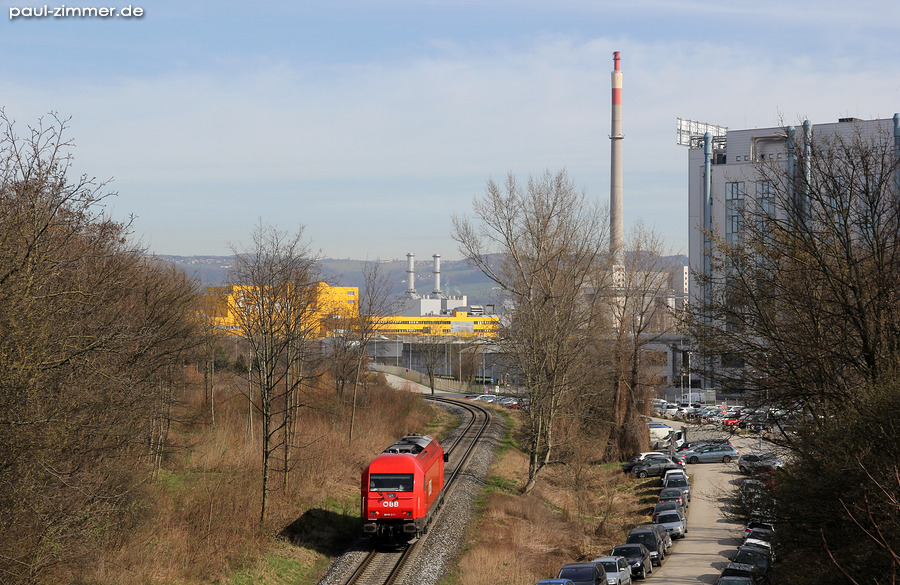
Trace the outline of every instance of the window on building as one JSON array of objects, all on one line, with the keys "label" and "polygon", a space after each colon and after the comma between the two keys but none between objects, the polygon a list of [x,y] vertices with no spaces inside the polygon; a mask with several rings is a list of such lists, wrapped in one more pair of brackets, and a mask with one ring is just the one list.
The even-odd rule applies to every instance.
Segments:
[{"label": "window on building", "polygon": [[725,223],[726,243],[732,244],[739,240],[743,218],[744,192],[744,182],[729,182],[725,184],[726,214]]},{"label": "window on building", "polygon": [[755,186],[756,191],[755,198],[762,214],[766,217],[773,217],[774,211],[774,189],[772,183],[769,181],[758,181]]}]

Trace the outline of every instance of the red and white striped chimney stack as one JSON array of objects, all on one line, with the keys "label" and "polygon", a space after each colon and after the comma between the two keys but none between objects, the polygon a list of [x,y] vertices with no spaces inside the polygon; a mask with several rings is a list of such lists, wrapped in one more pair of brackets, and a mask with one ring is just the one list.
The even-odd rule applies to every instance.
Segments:
[{"label": "red and white striped chimney stack", "polygon": [[620,52],[613,52],[614,69],[611,75],[612,94],[611,111],[611,158],[610,213],[610,251],[615,263],[621,266],[624,262],[624,231],[623,206],[622,141],[624,137],[622,133],[622,73],[620,69]]}]

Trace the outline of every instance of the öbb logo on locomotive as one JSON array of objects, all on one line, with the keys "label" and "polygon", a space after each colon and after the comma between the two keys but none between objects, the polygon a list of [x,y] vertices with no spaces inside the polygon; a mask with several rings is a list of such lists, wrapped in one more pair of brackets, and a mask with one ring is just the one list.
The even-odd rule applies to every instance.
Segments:
[{"label": "\u00f6bb logo on locomotive", "polygon": [[407,435],[400,439],[371,461],[362,474],[361,506],[363,525],[363,533],[379,540],[401,541],[416,538],[426,533],[434,514],[442,503],[444,483],[444,464],[447,460],[447,456],[438,442],[431,437],[424,435]]}]

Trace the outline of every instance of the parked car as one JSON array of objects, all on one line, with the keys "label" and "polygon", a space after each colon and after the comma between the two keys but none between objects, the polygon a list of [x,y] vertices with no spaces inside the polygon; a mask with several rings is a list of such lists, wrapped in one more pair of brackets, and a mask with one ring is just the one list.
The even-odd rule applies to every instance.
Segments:
[{"label": "parked car", "polygon": [[670,476],[671,477],[678,475],[687,478],[687,474],[683,468],[679,468],[677,469],[673,469],[667,470],[662,478],[664,485]]},{"label": "parked car", "polygon": [[680,467],[675,461],[668,457],[662,458],[649,458],[630,469],[633,474],[640,478],[644,478],[652,476],[663,476],[666,470]]},{"label": "parked car", "polygon": [[634,528],[645,528],[655,530],[663,541],[663,542],[667,556],[669,554],[669,550],[673,545],[673,541],[670,534],[668,532],[662,525],[651,523],[639,525]]},{"label": "parked car", "polygon": [[721,422],[723,429],[733,432],[738,429],[740,421],[745,417],[749,415],[746,410],[737,410],[727,412],[723,417]]},{"label": "parked car", "polygon": [[495,395],[487,394],[484,394],[476,396],[471,400],[476,401],[491,403],[498,401],[500,397]]},{"label": "parked car", "polygon": [[651,560],[656,566],[660,566],[665,558],[666,550],[664,539],[656,529],[636,527],[630,531],[626,538],[625,544],[643,544],[650,552]]},{"label": "parked car", "polygon": [[768,550],[754,546],[741,546],[733,558],[731,562],[755,565],[763,576],[767,576],[771,568],[773,558]]},{"label": "parked car", "polygon": [[774,422],[771,413],[764,411],[756,411],[741,420],[738,424],[739,428],[745,428],[752,432],[760,432],[768,429],[772,424]]},{"label": "parked car", "polygon": [[710,439],[696,440],[685,443],[677,450],[682,453],[686,451],[693,450],[701,446],[725,444],[731,445],[730,438],[708,438]]},{"label": "parked car", "polygon": [[767,519],[757,517],[750,520],[745,527],[743,537],[745,538],[753,529],[760,528],[772,531],[773,535],[775,530],[774,523]]},{"label": "parked car", "polygon": [[670,476],[664,483],[664,488],[677,488],[682,491],[686,500],[690,503],[691,497],[691,488],[686,476]]},{"label": "parked car", "polygon": [[667,501],[674,501],[676,502],[686,509],[689,505],[689,504],[680,488],[665,488],[660,491],[658,498],[658,504]]},{"label": "parked car", "polygon": [[574,585],[573,581],[566,579],[545,579],[547,580],[542,580],[537,583],[537,585]]},{"label": "parked car", "polygon": [[761,528],[755,528],[745,535],[744,540],[744,545],[751,545],[769,550],[770,555],[774,558],[774,533],[773,531]]},{"label": "parked car", "polygon": [[720,575],[720,576],[715,583],[715,585],[755,585],[755,581],[750,577],[729,575],[727,576]]},{"label": "parked car", "polygon": [[764,452],[751,452],[742,454],[738,460],[738,467],[741,472],[748,475],[756,473],[760,471],[773,471],[777,469],[781,469],[784,465],[784,460],[780,457],[772,453]]},{"label": "parked car", "polygon": [[572,563],[564,565],[560,570],[557,578],[569,580],[575,585],[607,585],[607,579],[605,570],[601,565],[591,562],[586,563]]},{"label": "parked car", "polygon": [[703,462],[719,462],[728,463],[739,458],[739,453],[736,448],[729,444],[709,444],[698,448],[682,452],[688,462],[693,464]]},{"label": "parked car", "polygon": [[518,406],[519,401],[518,398],[512,397],[504,397],[499,400],[498,404],[507,408],[516,409]]},{"label": "parked car", "polygon": [[682,453],[676,452],[675,454],[670,457],[683,468],[685,467],[687,462],[686,459]]},{"label": "parked car", "polygon": [[761,585],[767,581],[765,576],[761,574],[756,565],[730,562],[720,573],[720,577],[742,577],[751,579],[754,585]]},{"label": "parked car", "polygon": [[661,513],[672,511],[677,513],[686,520],[686,509],[682,504],[674,500],[669,500],[667,501],[658,502],[651,514],[652,520],[655,520],[657,516]]},{"label": "parked car", "polygon": [[649,550],[642,544],[621,544],[613,548],[610,556],[622,556],[626,558],[630,567],[632,576],[636,576],[645,579],[648,574],[652,573],[652,563]]},{"label": "parked car", "polygon": [[657,451],[652,451],[648,452],[643,452],[633,457],[626,463],[622,467],[626,473],[631,471],[636,466],[647,461],[649,459],[657,458],[658,459],[663,459],[668,458],[668,454]]},{"label": "parked car", "polygon": [[673,539],[686,537],[687,528],[685,520],[678,512],[673,511],[662,512],[655,516],[653,522],[664,527]]},{"label": "parked car", "polygon": [[632,581],[631,570],[627,560],[621,556],[596,557],[592,562],[602,567],[605,573],[607,585],[631,585]]}]

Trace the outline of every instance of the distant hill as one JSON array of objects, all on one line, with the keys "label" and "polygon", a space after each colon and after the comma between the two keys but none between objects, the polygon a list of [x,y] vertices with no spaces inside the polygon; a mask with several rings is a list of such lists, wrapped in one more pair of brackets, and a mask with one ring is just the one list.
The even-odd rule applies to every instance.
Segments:
[{"label": "distant hill", "polygon": [[[441,290],[448,295],[466,295],[470,304],[499,304],[498,291],[493,283],[467,260],[452,261],[441,259]],[[233,265],[233,256],[179,256],[165,255],[159,257],[180,267],[189,275],[198,279],[204,287],[228,284],[228,275]],[[347,259],[326,259],[322,261],[323,279],[333,285],[363,287],[362,271],[364,261]],[[415,286],[418,294],[430,294],[434,287],[433,259],[416,259],[415,266]],[[402,260],[381,261],[391,283],[392,293],[399,294],[407,289],[406,259]],[[683,255],[666,257],[671,266],[686,266],[689,260]]]}]

